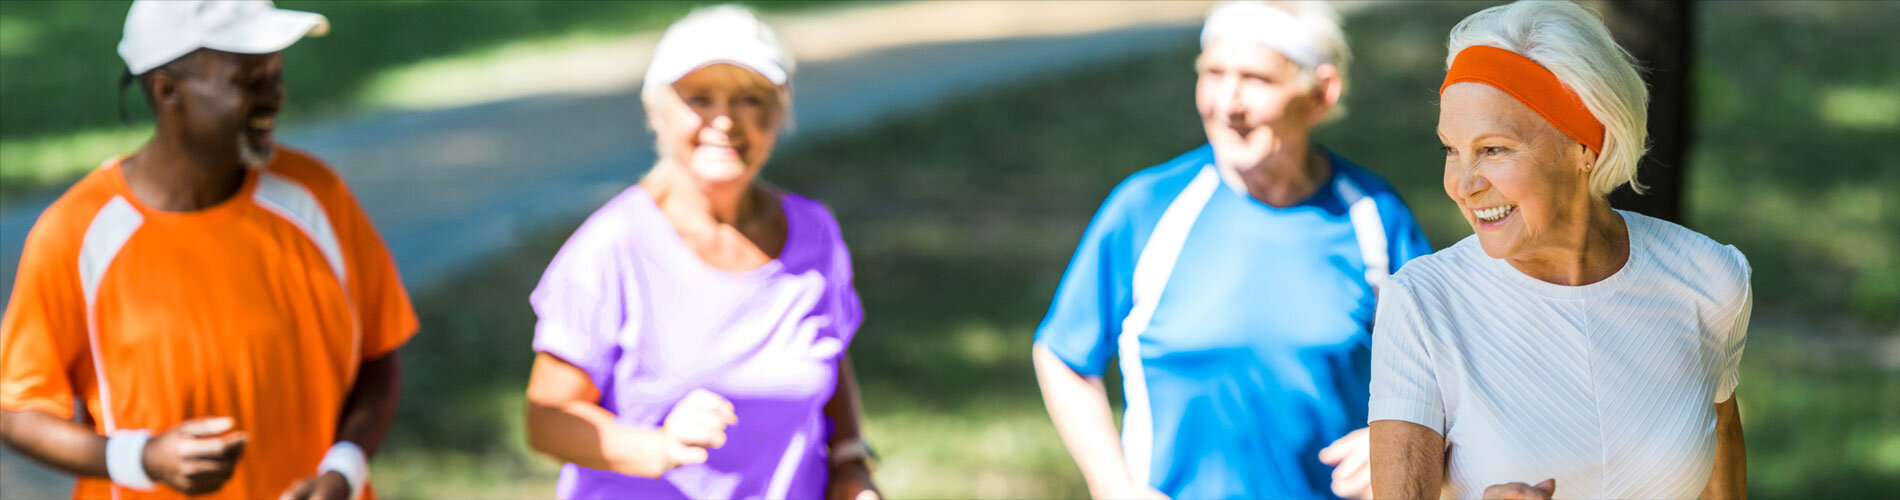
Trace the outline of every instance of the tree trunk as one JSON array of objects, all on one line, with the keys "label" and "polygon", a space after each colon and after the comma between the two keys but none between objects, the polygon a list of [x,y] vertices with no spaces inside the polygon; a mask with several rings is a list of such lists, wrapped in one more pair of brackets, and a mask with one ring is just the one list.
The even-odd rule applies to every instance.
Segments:
[{"label": "tree trunk", "polygon": [[1635,57],[1650,89],[1648,129],[1651,147],[1639,166],[1637,179],[1647,186],[1646,194],[1638,195],[1625,186],[1610,196],[1612,206],[1679,223],[1683,221],[1683,197],[1687,155],[1693,122],[1694,110],[1690,84],[1694,50],[1694,2],[1685,0],[1612,0],[1594,2],[1616,40]]}]

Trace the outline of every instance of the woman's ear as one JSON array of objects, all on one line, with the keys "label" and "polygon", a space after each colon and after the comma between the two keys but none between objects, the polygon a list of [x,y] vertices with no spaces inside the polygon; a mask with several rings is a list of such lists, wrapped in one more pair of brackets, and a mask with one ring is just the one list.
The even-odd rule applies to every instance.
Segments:
[{"label": "woman's ear", "polygon": [[1580,150],[1578,167],[1587,174],[1591,172],[1596,168],[1599,158],[1597,153],[1578,142],[1576,145]]},{"label": "woman's ear", "polygon": [[661,120],[663,120],[664,110],[658,101],[662,98],[656,95],[659,91],[652,92],[643,92],[640,98],[644,117],[644,123],[645,127],[648,132],[657,132]]}]

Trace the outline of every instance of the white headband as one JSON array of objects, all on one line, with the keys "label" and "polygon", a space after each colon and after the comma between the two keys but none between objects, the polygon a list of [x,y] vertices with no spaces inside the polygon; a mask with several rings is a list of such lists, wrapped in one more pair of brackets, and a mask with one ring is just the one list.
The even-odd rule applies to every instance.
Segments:
[{"label": "white headband", "polygon": [[1247,2],[1235,1],[1222,3],[1214,8],[1206,20],[1200,39],[1202,48],[1206,48],[1212,40],[1223,37],[1260,43],[1278,52],[1289,60],[1307,69],[1315,68],[1321,64],[1333,62],[1319,46],[1311,30],[1301,21],[1286,11],[1257,2]]}]

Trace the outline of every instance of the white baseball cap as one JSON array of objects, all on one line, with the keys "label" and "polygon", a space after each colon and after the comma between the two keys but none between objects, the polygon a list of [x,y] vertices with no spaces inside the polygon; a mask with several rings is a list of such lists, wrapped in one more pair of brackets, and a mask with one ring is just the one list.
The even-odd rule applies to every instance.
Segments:
[{"label": "white baseball cap", "polygon": [[642,85],[643,93],[671,84],[695,70],[715,64],[732,64],[755,72],[781,88],[787,86],[795,68],[794,60],[773,29],[748,9],[733,5],[721,5],[696,10],[670,26],[657,44]]},{"label": "white baseball cap", "polygon": [[237,53],[260,54],[281,51],[305,36],[323,36],[330,25],[325,17],[315,13],[278,9],[268,0],[135,0],[126,18],[123,38],[117,49],[131,74],[142,74],[201,48]]}]

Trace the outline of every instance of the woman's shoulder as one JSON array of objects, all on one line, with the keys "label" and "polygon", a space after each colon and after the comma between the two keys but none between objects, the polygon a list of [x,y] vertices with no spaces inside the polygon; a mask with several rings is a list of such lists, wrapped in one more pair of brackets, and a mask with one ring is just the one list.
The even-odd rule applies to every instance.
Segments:
[{"label": "woman's shoulder", "polygon": [[851,279],[851,258],[841,227],[832,211],[824,203],[789,191],[774,189],[780,201],[780,206],[788,225],[787,243],[781,254],[781,258],[786,264],[795,268],[814,266],[825,269],[825,273],[833,280],[848,283]]},{"label": "woman's shoulder", "polygon": [[627,188],[609,200],[589,215],[564,243],[561,252],[602,256],[615,255],[637,250],[638,243],[648,237],[644,234],[652,230],[651,218],[660,217],[649,195],[639,184]]},{"label": "woman's shoulder", "polygon": [[1721,243],[1705,235],[1672,222],[1633,212],[1618,211],[1623,214],[1634,244],[1640,244],[1648,258],[1652,260],[1664,275],[1674,277],[1706,291],[1711,297],[1722,300],[1740,296],[1748,286],[1752,270],[1745,256],[1734,246]]},{"label": "woman's shoulder", "polygon": [[1439,293],[1452,293],[1458,284],[1467,282],[1472,273],[1486,272],[1482,259],[1487,258],[1475,235],[1470,235],[1450,247],[1407,261],[1391,279],[1410,290],[1414,295],[1431,295]]},{"label": "woman's shoulder", "polygon": [[[802,234],[794,244],[834,244],[843,247],[841,228],[834,214],[828,206],[821,202],[790,191],[774,188],[773,192],[778,197],[781,211],[786,219],[788,226],[800,226],[796,230]],[[816,240],[808,237],[819,237]]]}]

